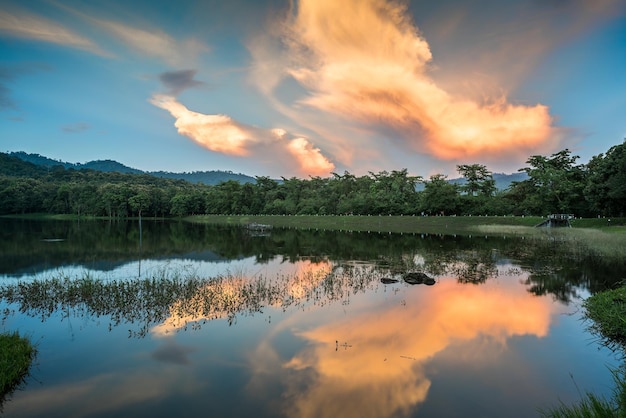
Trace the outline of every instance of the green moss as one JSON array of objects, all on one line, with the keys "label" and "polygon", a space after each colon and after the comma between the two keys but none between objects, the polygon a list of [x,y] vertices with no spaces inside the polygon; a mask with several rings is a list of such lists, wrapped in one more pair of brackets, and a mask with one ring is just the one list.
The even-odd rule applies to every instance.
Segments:
[{"label": "green moss", "polygon": [[0,334],[0,400],[15,389],[21,383],[28,372],[31,363],[35,355],[36,351],[28,339],[19,336],[18,332]]}]

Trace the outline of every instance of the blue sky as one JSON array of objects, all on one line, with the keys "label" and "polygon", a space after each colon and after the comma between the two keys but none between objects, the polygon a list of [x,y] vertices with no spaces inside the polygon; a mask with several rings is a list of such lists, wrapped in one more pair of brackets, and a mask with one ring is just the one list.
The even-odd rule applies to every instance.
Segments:
[{"label": "blue sky", "polygon": [[410,174],[426,177],[439,172],[456,178],[456,164],[484,164],[494,172],[516,172],[531,155],[548,155],[569,147],[583,163],[623,141],[626,132],[626,4],[623,0],[411,1],[360,0],[244,1],[1,1],[0,6],[0,151],[26,151],[73,163],[108,158],[142,170],[190,171],[229,170],[255,176],[288,177],[326,176],[347,171],[358,175],[407,168]]}]

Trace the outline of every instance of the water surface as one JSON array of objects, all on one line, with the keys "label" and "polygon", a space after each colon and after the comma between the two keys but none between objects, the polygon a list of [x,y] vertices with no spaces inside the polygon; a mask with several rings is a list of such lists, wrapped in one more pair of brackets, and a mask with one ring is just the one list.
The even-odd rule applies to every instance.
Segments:
[{"label": "water surface", "polygon": [[[585,390],[610,397],[612,386],[610,367],[618,366],[618,359],[585,331],[580,305],[582,298],[624,276],[623,270],[594,257],[571,253],[561,244],[551,241],[528,241],[512,237],[460,236],[281,230],[260,233],[239,228],[164,222],[143,222],[141,232],[135,222],[46,222],[1,220],[0,282],[4,287],[2,331],[17,330],[37,343],[38,354],[26,384],[3,403],[6,417],[193,416],[318,417],[446,416],[517,417],[537,416],[538,408],[576,401]],[[80,280],[89,277],[110,286],[98,301],[76,295],[68,299],[42,293],[10,298],[5,291],[38,280]],[[192,282],[186,292],[164,294],[147,306],[123,292],[149,292],[143,284],[150,279],[173,286]],[[425,273],[436,282],[432,285],[407,283],[404,279],[411,272]]]}]

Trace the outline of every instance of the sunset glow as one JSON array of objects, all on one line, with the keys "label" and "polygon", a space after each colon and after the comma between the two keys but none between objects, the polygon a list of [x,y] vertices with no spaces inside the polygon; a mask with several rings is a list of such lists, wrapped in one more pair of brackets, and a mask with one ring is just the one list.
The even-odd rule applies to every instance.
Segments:
[{"label": "sunset glow", "polygon": [[449,93],[440,88],[429,75],[429,65],[433,59],[428,43],[408,16],[405,3],[379,0],[326,1],[306,0],[299,2],[296,14],[286,34],[290,42],[291,66],[287,72],[310,91],[311,95],[300,102],[327,112],[341,114],[347,119],[370,124],[383,124],[395,130],[416,150],[443,159],[475,158],[486,154],[496,158],[509,153],[512,148],[524,152],[540,149],[554,149],[559,146],[560,137],[547,107],[543,105],[525,106],[513,105],[495,97],[491,103],[481,104]]},{"label": "sunset glow", "polygon": [[220,7],[195,0],[184,0],[169,8],[142,0],[132,3],[115,0],[98,3],[5,0],[0,6],[0,44],[4,55],[0,70],[0,107],[3,151],[23,151],[71,162],[111,159],[141,170],[182,172],[216,170],[235,171],[252,176],[289,177],[330,176],[334,172],[366,173],[405,169],[424,178],[436,173],[456,177],[455,165],[479,163],[493,172],[516,173],[531,155],[548,155],[566,148],[581,156],[581,163],[619,143],[626,134],[623,118],[624,98],[614,93],[626,89],[626,77],[623,73],[626,5],[622,0],[547,2],[524,0],[517,2],[421,2],[401,0],[280,0],[275,2],[234,0]]},{"label": "sunset glow", "polygon": [[208,115],[190,111],[173,97],[164,95],[154,95],[150,101],[154,105],[169,111],[172,116],[176,119],[175,126],[180,134],[188,137],[209,150],[226,154],[238,156],[247,156],[253,153],[253,148],[256,146],[265,148],[265,153],[270,149],[275,152],[274,157],[283,156],[282,161],[296,161],[298,171],[302,176],[313,175],[326,175],[334,169],[333,163],[323,156],[319,148],[315,148],[306,138],[296,138],[289,140],[287,132],[279,128],[266,131],[239,123],[224,115]]}]

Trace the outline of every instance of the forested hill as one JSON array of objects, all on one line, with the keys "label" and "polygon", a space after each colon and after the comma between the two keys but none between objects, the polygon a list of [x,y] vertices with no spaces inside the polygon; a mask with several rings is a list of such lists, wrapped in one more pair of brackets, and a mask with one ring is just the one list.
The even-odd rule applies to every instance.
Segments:
[{"label": "forested hill", "polygon": [[147,172],[126,166],[116,161],[110,160],[101,160],[91,161],[83,164],[79,163],[72,163],[55,160],[49,158],[38,154],[30,154],[23,152],[12,152],[7,155],[19,158],[26,162],[42,167],[49,168],[57,166],[61,166],[67,169],[89,169],[104,172],[116,172],[126,174],[148,174],[156,177],[172,179],[183,180],[194,183],[202,183],[208,185],[215,185],[226,181],[233,180],[242,183],[255,183],[256,179],[253,177],[228,171],[202,171],[177,173],[161,171],[151,172]]},{"label": "forested hill", "polygon": [[[213,178],[218,184],[198,183],[201,173],[191,173],[191,181],[175,178],[163,178],[168,174],[105,172],[74,165],[66,168],[61,164],[37,165],[0,152],[0,215],[36,213],[69,214],[122,218],[131,216],[176,217],[199,214],[336,215],[493,215],[524,215],[541,216],[557,213],[587,217],[592,216],[623,217],[626,206],[626,141],[595,157],[587,165],[575,163],[578,158],[566,149],[548,156],[532,155],[527,161],[528,166],[519,170],[526,179],[514,181],[505,190],[498,190],[497,177],[481,164],[459,165],[457,169],[464,181],[448,180],[444,174],[434,174],[427,179],[409,175],[407,169],[380,172],[359,176],[346,172],[325,178],[313,177],[309,179],[289,178],[274,180],[267,177],[257,177],[255,182],[223,181],[224,177]],[[104,161],[103,166],[115,166]]]},{"label": "forested hill", "polygon": [[[38,166],[49,168],[56,166],[62,166],[67,169],[90,169],[103,172],[116,172],[126,174],[148,174],[156,177],[180,180],[184,180],[193,183],[202,183],[208,185],[214,185],[231,180],[233,180],[243,184],[248,183],[255,183],[256,179],[253,177],[228,171],[217,171],[213,170],[209,171],[185,172],[179,173],[160,171],[146,172],[126,166],[116,161],[110,160],[97,160],[88,162],[84,164],[64,162],[59,160],[54,160],[38,154],[30,154],[23,152],[12,152],[7,154]],[[508,174],[502,173],[493,173],[493,177],[495,184],[497,190],[504,190],[508,188],[513,181],[522,181],[528,178],[526,172]],[[466,183],[465,177],[447,180],[451,183],[461,186]],[[416,190],[423,190],[423,184],[418,184]]]}]

